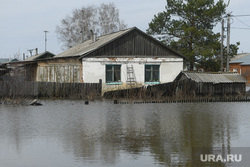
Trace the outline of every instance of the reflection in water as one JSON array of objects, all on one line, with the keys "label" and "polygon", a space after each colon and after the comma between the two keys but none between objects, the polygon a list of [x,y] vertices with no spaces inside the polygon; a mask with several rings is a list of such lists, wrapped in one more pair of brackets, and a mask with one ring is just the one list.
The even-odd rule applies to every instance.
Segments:
[{"label": "reflection in water", "polygon": [[[236,147],[238,142],[247,138],[249,131],[239,134],[239,129],[250,126],[247,120],[250,118],[247,108],[250,104],[246,103],[201,103],[179,104],[146,104],[114,105],[111,101],[97,102],[93,102],[88,105],[84,105],[82,101],[43,101],[44,105],[40,107],[26,106],[0,106],[0,166],[15,166],[21,162],[23,163],[21,166],[89,166],[160,166],[197,166],[197,149],[204,147],[211,148],[211,154],[214,147],[224,148],[224,153],[230,153],[230,147]],[[225,164],[221,164],[218,166],[225,166]],[[46,164],[41,162],[46,160]]]}]

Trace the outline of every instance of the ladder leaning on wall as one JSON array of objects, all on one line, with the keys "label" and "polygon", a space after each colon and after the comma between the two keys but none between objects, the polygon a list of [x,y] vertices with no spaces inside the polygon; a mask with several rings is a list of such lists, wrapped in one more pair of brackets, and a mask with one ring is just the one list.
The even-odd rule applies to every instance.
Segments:
[{"label": "ladder leaning on wall", "polygon": [[127,85],[135,85],[136,84],[136,80],[134,70],[133,65],[127,65]]}]

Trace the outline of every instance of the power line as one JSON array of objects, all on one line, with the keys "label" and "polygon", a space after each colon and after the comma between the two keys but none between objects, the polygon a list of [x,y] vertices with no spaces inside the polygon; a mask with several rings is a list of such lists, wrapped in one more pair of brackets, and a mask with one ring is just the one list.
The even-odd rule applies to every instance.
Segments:
[{"label": "power line", "polygon": [[233,29],[241,29],[246,30],[250,30],[250,28],[246,28],[234,27],[230,27]]},{"label": "power line", "polygon": [[[250,16],[250,14],[245,14],[247,15],[232,15],[232,17],[245,17]],[[225,17],[226,17],[226,16],[225,15]]]},{"label": "power line", "polygon": [[[249,17],[250,15],[250,14],[246,14],[244,15],[231,15],[231,17],[236,17],[234,18],[239,17]],[[221,18],[227,18],[229,16],[226,15]]]},{"label": "power line", "polygon": [[243,24],[248,27],[250,27],[250,26],[245,23],[239,19],[237,17],[236,19]]}]

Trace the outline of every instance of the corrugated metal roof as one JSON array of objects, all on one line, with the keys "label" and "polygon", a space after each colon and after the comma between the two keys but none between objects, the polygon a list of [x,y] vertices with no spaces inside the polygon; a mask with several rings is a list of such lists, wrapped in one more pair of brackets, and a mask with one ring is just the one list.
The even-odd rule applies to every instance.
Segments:
[{"label": "corrugated metal roof", "polygon": [[195,72],[181,72],[183,73],[189,78],[194,81],[196,82],[213,83],[239,83],[246,82],[246,80],[240,75],[236,72],[232,72],[218,73],[213,73]]},{"label": "corrugated metal roof", "polygon": [[110,34],[99,37],[98,37],[96,41],[94,43],[92,40],[88,40],[82,43],[67,50],[55,56],[54,58],[61,57],[81,56],[91,51],[95,50],[100,47],[122,35],[130,31],[135,28],[132,28],[125,30]]},{"label": "corrugated metal roof", "polygon": [[241,54],[237,55],[231,59],[230,63],[240,63],[242,65],[250,65],[250,54],[248,53],[244,53],[246,54]]}]

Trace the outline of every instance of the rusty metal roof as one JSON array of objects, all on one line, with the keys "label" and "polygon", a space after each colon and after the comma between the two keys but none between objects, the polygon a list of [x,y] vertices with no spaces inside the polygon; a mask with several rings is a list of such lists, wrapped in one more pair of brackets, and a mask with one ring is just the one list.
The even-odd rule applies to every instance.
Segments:
[{"label": "rusty metal roof", "polygon": [[214,73],[196,72],[181,72],[190,79],[196,82],[213,83],[239,83],[246,82],[246,80],[240,75],[236,72],[226,72]]}]

